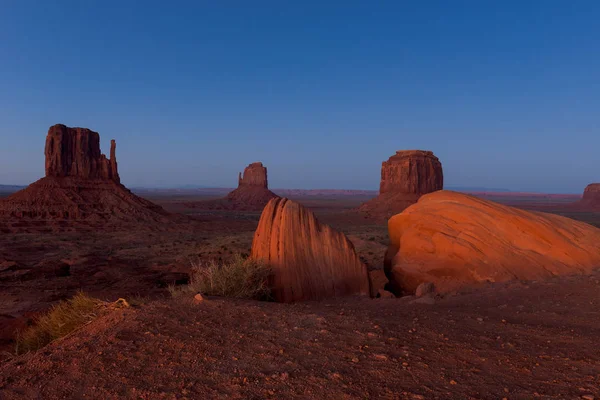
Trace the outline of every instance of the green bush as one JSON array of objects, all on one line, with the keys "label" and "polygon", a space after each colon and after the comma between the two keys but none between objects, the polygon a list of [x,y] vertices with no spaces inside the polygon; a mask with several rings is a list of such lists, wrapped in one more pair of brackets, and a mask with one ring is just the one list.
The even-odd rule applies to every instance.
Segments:
[{"label": "green bush", "polygon": [[198,262],[193,264],[193,270],[189,284],[185,286],[169,287],[172,296],[177,297],[183,294],[198,293],[205,295],[261,300],[270,300],[270,290],[268,284],[268,277],[271,269],[264,263],[251,259],[246,259],[237,254],[230,262],[219,263],[215,261],[206,263]]}]

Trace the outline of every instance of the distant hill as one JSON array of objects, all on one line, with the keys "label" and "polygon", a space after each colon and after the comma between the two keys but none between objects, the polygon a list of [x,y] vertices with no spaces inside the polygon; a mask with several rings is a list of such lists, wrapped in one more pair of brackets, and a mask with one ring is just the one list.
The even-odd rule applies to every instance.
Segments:
[{"label": "distant hill", "polygon": [[5,194],[11,194],[25,188],[25,186],[11,185],[0,185],[0,193]]}]

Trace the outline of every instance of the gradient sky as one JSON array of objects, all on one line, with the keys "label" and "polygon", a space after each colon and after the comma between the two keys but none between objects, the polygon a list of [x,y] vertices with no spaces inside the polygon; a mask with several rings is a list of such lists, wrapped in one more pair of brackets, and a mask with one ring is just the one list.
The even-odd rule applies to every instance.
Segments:
[{"label": "gradient sky", "polygon": [[27,184],[44,175],[43,147],[48,126],[58,123],[100,131],[103,152],[108,152],[110,139],[116,139],[121,178],[126,185],[172,187],[186,184],[229,187],[237,185],[237,172],[252,161],[262,161],[268,168],[271,188],[319,188],[378,189],[381,162],[400,149],[429,149],[443,162],[446,186],[475,186],[530,191],[580,193],[589,182],[600,181],[600,2],[596,1],[300,1],[55,1],[0,0],[0,184]]}]

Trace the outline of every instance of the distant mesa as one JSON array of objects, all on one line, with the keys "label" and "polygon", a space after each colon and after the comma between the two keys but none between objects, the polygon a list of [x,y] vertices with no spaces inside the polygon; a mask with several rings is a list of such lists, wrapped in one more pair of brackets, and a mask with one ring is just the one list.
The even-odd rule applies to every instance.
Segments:
[{"label": "distant mesa", "polygon": [[582,206],[595,210],[600,210],[600,183],[593,183],[588,185],[585,189],[581,202],[580,202]]},{"label": "distant mesa", "polygon": [[45,153],[45,164],[46,176],[23,189],[0,201],[0,217],[9,217],[43,223],[47,222],[58,223],[62,221],[77,221],[95,225],[103,224],[109,221],[116,222],[125,222],[162,221],[169,214],[158,206],[133,194],[121,184],[117,165],[115,140],[111,141],[111,150],[109,160],[100,152],[100,138],[98,133],[85,128],[70,128],[60,124],[50,127],[46,140]]},{"label": "distant mesa", "polygon": [[100,137],[98,133],[85,128],[70,128],[60,124],[50,127],[46,140],[45,151],[45,160],[46,177],[73,177],[91,180],[91,179],[110,180],[120,183],[116,158],[116,140],[111,140],[110,160],[100,152]]},{"label": "distant mesa", "polygon": [[422,195],[443,189],[443,174],[442,165],[438,158],[431,151],[415,150],[398,151],[382,164],[379,196],[361,205],[359,210],[375,217],[388,218],[392,215],[400,212],[418,200]]},{"label": "distant mesa", "polygon": [[267,168],[260,162],[255,162],[246,167],[243,174],[239,173],[238,188],[228,194],[226,198],[240,208],[244,208],[262,210],[270,200],[277,197],[279,197],[268,189]]},{"label": "distant mesa", "polygon": [[443,292],[482,282],[501,282],[515,279],[524,280],[537,280],[558,275],[587,273],[600,265],[600,230],[590,225],[561,216],[537,212],[529,212],[465,194],[448,191],[439,191],[423,196],[418,202],[389,220],[388,225],[390,244],[385,259],[385,270],[393,290],[397,294],[414,293],[420,283],[433,282],[437,290]]},{"label": "distant mesa", "polygon": [[269,201],[262,214],[252,244],[251,257],[266,262],[273,270],[269,281],[275,300],[281,302],[291,302],[307,300],[317,300],[352,295],[369,295],[369,279],[366,267],[359,258],[350,240],[343,234],[326,225],[319,223],[314,214],[299,204],[284,198],[275,198]]},{"label": "distant mesa", "polygon": [[268,190],[267,168],[260,162],[256,162],[252,163],[246,167],[243,174],[240,171],[238,181],[238,187],[260,187]]},{"label": "distant mesa", "polygon": [[279,197],[275,193],[271,192],[268,188],[267,168],[260,162],[255,162],[250,164],[245,168],[244,172],[239,174],[238,181],[238,187],[232,191],[224,198],[215,200],[191,202],[185,203],[185,206],[198,209],[213,210],[261,211],[271,199]]}]

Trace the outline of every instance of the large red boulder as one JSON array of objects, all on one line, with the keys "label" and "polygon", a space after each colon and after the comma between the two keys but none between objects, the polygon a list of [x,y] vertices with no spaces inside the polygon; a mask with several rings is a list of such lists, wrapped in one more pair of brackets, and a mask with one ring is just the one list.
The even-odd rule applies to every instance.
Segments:
[{"label": "large red boulder", "polygon": [[443,174],[442,165],[438,158],[431,151],[415,150],[398,151],[386,161],[382,163],[381,173],[380,190],[379,196],[361,205],[360,210],[374,217],[387,218],[403,210],[418,200],[422,195],[443,189]]},{"label": "large red boulder", "polygon": [[482,282],[497,282],[515,279],[534,280],[564,274],[586,273],[600,266],[600,230],[588,224],[557,215],[526,211],[468,195],[449,191],[439,191],[424,196],[415,204],[389,220],[388,225],[390,244],[385,260],[385,271],[396,294],[414,293],[419,284],[432,281],[438,291],[448,291],[467,285]]},{"label": "large red boulder", "polygon": [[313,213],[297,203],[284,198],[276,198],[269,201],[262,214],[253,240],[251,257],[266,262],[272,269],[270,284],[274,298],[280,302],[290,302],[306,300],[316,300],[358,294],[369,295],[369,279],[366,267],[357,256],[353,245],[345,235],[318,221]]}]

